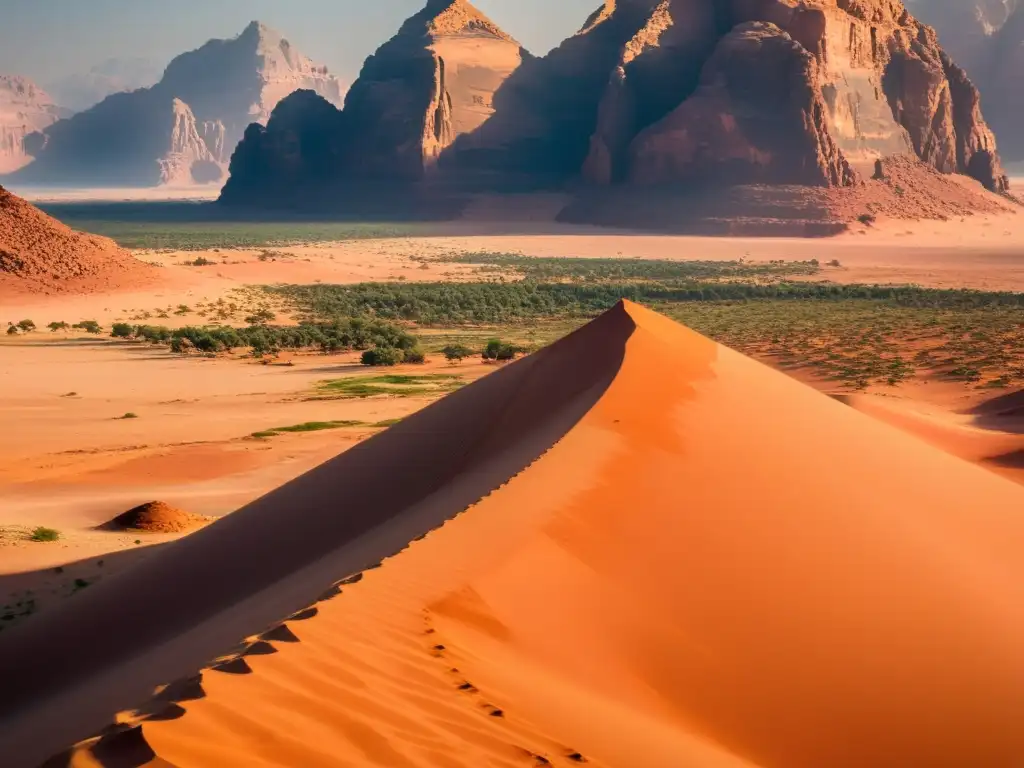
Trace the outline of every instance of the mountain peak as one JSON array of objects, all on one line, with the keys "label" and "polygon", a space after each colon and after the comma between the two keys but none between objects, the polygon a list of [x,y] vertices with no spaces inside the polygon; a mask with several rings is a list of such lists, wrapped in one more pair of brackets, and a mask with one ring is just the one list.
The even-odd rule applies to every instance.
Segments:
[{"label": "mountain peak", "polygon": [[406,22],[401,31],[405,33],[422,34],[433,36],[453,36],[457,35],[486,36],[514,42],[513,38],[467,0],[429,0],[421,11]]}]

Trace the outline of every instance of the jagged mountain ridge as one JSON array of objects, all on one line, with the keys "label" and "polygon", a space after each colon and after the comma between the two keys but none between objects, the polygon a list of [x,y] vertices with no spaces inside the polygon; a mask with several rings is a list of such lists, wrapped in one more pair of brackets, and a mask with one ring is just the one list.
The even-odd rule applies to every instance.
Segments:
[{"label": "jagged mountain ridge", "polygon": [[320,107],[313,96],[299,96],[264,130],[251,129],[237,152],[223,201],[253,203],[276,195],[284,187],[296,191],[315,175],[318,188],[358,181],[428,181],[449,189],[564,188],[581,184],[598,187],[760,183],[844,187],[872,178],[882,158],[908,155],[944,174],[965,173],[997,193],[1007,189],[993,134],[982,116],[977,89],[939,45],[934,31],[916,20],[898,0],[606,0],[574,35],[542,59],[523,54],[496,82],[489,116],[482,120],[452,97],[438,40],[488,37],[495,42],[511,40],[488,22],[478,29],[459,21],[456,34],[438,36],[430,31],[435,18],[477,19],[483,16],[466,0],[432,0],[368,60],[341,113]]},{"label": "jagged mountain ridge", "polygon": [[[146,186],[211,182],[221,179],[234,146],[250,122],[267,120],[274,106],[292,91],[306,87],[337,103],[342,99],[340,81],[296,50],[285,38],[265,25],[253,21],[236,39],[212,41],[171,61],[159,82],[150,88],[114,94],[93,107],[45,129],[36,138],[35,161],[15,177],[22,184]],[[215,175],[211,162],[221,169]]]}]

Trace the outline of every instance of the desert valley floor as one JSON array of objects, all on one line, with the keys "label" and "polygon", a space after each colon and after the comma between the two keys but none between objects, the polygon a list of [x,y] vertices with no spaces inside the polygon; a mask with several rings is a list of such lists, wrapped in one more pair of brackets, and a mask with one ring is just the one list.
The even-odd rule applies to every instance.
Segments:
[{"label": "desert valley floor", "polygon": [[[628,402],[669,397],[675,386],[704,392],[693,355],[720,355],[728,391],[711,421],[691,424],[699,448],[689,460],[713,475],[708,459],[733,455],[746,468],[776,452],[820,450],[811,472],[828,477],[830,462],[859,462],[857,445],[910,465],[918,454],[947,477],[969,476],[996,510],[1024,500],[1024,345],[1020,309],[980,308],[993,336],[964,347],[987,327],[945,329],[944,313],[855,297],[809,304],[796,316],[797,301],[654,302],[660,311],[738,347],[769,367],[723,352],[641,308],[586,334],[615,348],[616,322],[637,326],[612,389],[564,439],[549,434],[550,453],[489,501],[494,517],[460,516],[366,577],[374,589],[343,586],[345,599],[319,604],[319,619],[280,625],[304,640],[297,649],[249,662],[258,672],[250,682],[203,674],[203,702],[180,701],[188,716],[146,720],[144,748],[134,742],[139,714],[124,717],[117,753],[138,749],[175,765],[374,765],[389,766],[644,765],[754,765],[830,758],[827,741],[792,755],[787,742],[730,721],[738,710],[712,695],[710,676],[694,687],[695,711],[720,711],[716,722],[680,741],[672,724],[687,707],[662,700],[631,673],[608,677],[586,720],[572,713],[575,685],[618,656],[587,632],[609,630],[584,607],[571,617],[542,616],[570,640],[556,648],[521,623],[534,596],[522,569],[555,569],[565,585],[587,578],[553,550],[512,551],[537,526],[570,526],[550,534],[569,548],[584,547],[605,580],[615,572],[613,551],[540,507],[518,518],[507,510],[596,482],[589,464],[617,451],[606,430],[585,424],[621,413],[648,420]],[[198,245],[136,248],[134,254],[155,267],[129,284],[83,283],[80,291],[0,282],[2,319],[36,327],[0,338],[0,601],[6,630],[49,620],[56,633],[67,607],[92,601],[95,622],[109,610],[98,584],[156,577],[151,555],[266,495],[357,446],[370,447],[426,406],[485,377],[507,378],[537,354],[510,365],[480,360],[479,349],[492,337],[540,350],[600,313],[577,308],[491,321],[411,322],[428,360],[384,370],[360,366],[360,351],[282,350],[275,354],[178,352],[134,338],[110,338],[115,324],[184,327],[246,325],[261,310],[276,328],[306,320],[323,286],[507,285],[542,278],[528,271],[570,264],[580,275],[555,275],[554,283],[586,283],[588,264],[619,274],[632,262],[658,279],[658,264],[755,274],[754,283],[916,286],[922,289],[972,289],[979,296],[1024,292],[1024,217],[1018,215],[943,222],[879,222],[830,239],[747,239],[646,235],[558,225],[497,227],[476,222],[415,226],[402,234],[245,245],[200,232]],[[438,526],[427,517],[394,524],[390,542],[362,543],[330,569],[311,557],[309,581],[292,574],[265,595],[270,614],[243,600],[183,658],[148,661],[186,671],[230,650],[232,627],[278,622],[309,583],[329,585],[339,566],[352,576]],[[295,683],[295,717],[307,724],[354,707],[361,714],[311,748],[281,732],[257,731],[275,712],[245,713],[248,690],[282,696]],[[185,514],[182,525],[141,531],[110,523],[127,509],[158,500]],[[846,343],[849,323],[858,336],[849,359],[871,352],[875,368],[831,367],[829,332]],[[520,658],[480,596],[497,606],[540,655]],[[631,702],[636,731],[626,740],[602,739],[600,723],[627,716],[614,700]],[[346,643],[354,650],[329,686],[308,679],[310,668],[341,663]],[[87,741],[61,765],[92,765],[103,749]],[[717,743],[754,743],[763,762],[744,762]],[[810,717],[807,700],[797,695],[775,725],[785,732],[787,717]],[[602,353],[577,351],[583,368],[593,362],[595,387],[603,385]],[[851,442],[830,442],[828,431],[850,414]],[[895,482],[880,509],[898,507],[912,490]],[[507,570],[474,580],[488,558],[510,558]],[[113,701],[141,694],[112,679],[104,688]],[[557,682],[535,664],[540,657],[571,671]],[[572,638],[595,649],[577,662],[564,655]],[[685,349],[686,365],[659,347],[667,334]],[[474,355],[449,363],[440,349],[462,343]],[[373,484],[406,483],[405,468],[393,467]],[[467,555],[473,536],[508,542]],[[917,366],[891,375],[892,351]],[[103,331],[46,326],[89,319]],[[760,469],[763,494],[787,494]],[[428,575],[437,558],[455,559],[454,570]],[[750,332],[743,323],[780,323],[778,332]],[[654,472],[632,464],[653,455],[616,464],[615,472]],[[88,723],[71,721],[62,737],[79,739]],[[808,342],[811,321],[837,327]],[[713,642],[737,643],[744,630],[724,630]],[[762,678],[763,695],[776,695],[783,680]],[[57,541],[33,541],[40,526],[60,534]],[[360,492],[337,504],[374,507]],[[910,701],[891,704],[892,717],[908,717]],[[793,482],[801,470],[789,464],[775,469]],[[974,374],[949,374],[952,365],[978,365]],[[638,611],[656,610],[678,584]],[[644,762],[631,763],[628,754],[644,745]],[[703,672],[672,668],[692,683]],[[846,493],[811,483],[809,493]],[[820,674],[841,674],[825,658]],[[656,437],[672,452],[676,436]],[[29,718],[20,734],[36,733]]]}]

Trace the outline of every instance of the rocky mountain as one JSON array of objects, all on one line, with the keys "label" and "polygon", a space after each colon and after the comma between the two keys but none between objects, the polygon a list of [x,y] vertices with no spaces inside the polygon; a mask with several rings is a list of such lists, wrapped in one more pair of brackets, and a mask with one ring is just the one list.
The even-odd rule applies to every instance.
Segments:
[{"label": "rocky mountain", "polygon": [[923,21],[935,27],[944,46],[963,67],[981,92],[986,114],[998,138],[1005,157],[1014,162],[1024,161],[1024,4],[1018,0],[917,0],[911,6]]},{"label": "rocky mountain", "polygon": [[112,94],[150,87],[159,81],[164,68],[161,64],[145,58],[133,58],[127,59],[109,58],[93,67],[88,72],[71,74],[46,83],[47,91],[52,94],[57,102],[74,113],[90,108]]},{"label": "rocky mountain", "polygon": [[212,40],[197,50],[175,57],[154,87],[111,95],[93,107],[48,127],[30,139],[36,160],[15,177],[20,184],[134,186],[170,184],[211,183],[222,179],[232,150],[249,123],[265,121],[280,100],[297,89],[311,89],[330,101],[341,102],[341,86],[337,79],[297,51],[286,39],[264,25],[254,21],[236,39]]},{"label": "rocky mountain", "polygon": [[424,9],[406,21],[395,35],[365,61],[359,76],[348,91],[343,111],[335,108],[321,95],[307,91],[297,92],[281,102],[265,126],[251,125],[233,160],[225,198],[243,201],[261,193],[267,182],[274,186],[329,180],[417,181],[431,174],[441,153],[457,138],[476,131],[494,115],[494,94],[529,54],[477,9],[462,0],[430,0]]},{"label": "rocky mountain", "polygon": [[46,128],[69,113],[56,105],[48,94],[27,78],[0,74],[0,174],[12,172],[31,162],[31,157],[26,150],[25,141],[26,136]]},{"label": "rocky mountain", "polygon": [[906,155],[943,174],[966,174],[996,193],[1007,187],[993,135],[982,116],[977,88],[939,45],[934,30],[917,21],[898,0],[606,0],[574,36],[543,58],[509,56],[489,80],[485,111],[466,112],[473,101],[450,96],[453,66],[437,46],[435,19],[453,19],[456,40],[487,38],[487,51],[511,51],[515,44],[465,0],[432,0],[368,61],[342,112],[328,110],[313,97],[296,95],[264,129],[251,128],[235,156],[224,202],[258,202],[297,194],[315,173],[318,187],[352,179],[426,181],[433,189],[506,191],[510,188],[691,188],[702,185],[791,184],[843,189],[885,174],[878,161]]}]

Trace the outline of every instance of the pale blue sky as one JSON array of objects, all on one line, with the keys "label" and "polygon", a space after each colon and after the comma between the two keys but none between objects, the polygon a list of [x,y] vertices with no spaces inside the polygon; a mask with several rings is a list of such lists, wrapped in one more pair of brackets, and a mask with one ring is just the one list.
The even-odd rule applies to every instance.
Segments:
[{"label": "pale blue sky", "polygon": [[[210,38],[234,37],[254,18],[278,29],[303,52],[345,78],[354,78],[364,58],[395,32],[402,21],[423,6],[426,0],[0,0],[0,73],[22,74],[43,82],[77,71],[83,71],[108,58],[151,58],[165,65],[176,54],[196,48]],[[542,54],[580,27],[601,0],[478,0],[477,6],[534,53]]]}]

